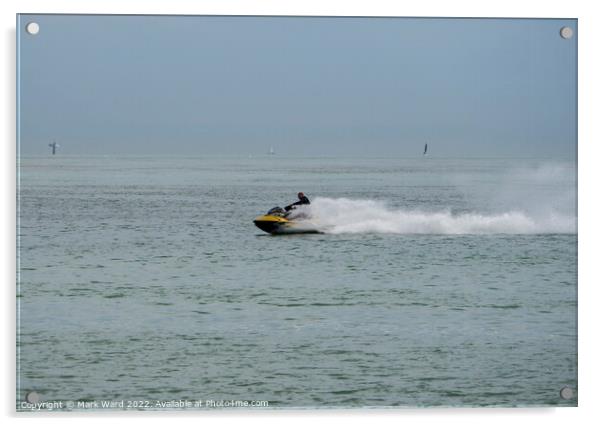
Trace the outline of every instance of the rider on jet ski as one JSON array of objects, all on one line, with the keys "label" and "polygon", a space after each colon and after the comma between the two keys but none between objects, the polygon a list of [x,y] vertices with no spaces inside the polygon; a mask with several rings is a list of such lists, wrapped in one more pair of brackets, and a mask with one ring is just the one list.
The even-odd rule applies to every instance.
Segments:
[{"label": "rider on jet ski", "polygon": [[285,211],[289,212],[295,208],[295,206],[302,205],[308,205],[310,204],[310,200],[305,196],[303,192],[298,192],[298,197],[299,201],[293,203],[287,206],[284,207]]},{"label": "rider on jet ski", "polygon": [[309,233],[319,233],[321,232],[314,223],[310,221],[312,215],[310,209],[306,206],[310,204],[309,200],[302,192],[298,192],[298,201],[287,206],[283,209],[282,207],[275,207],[271,209],[264,215],[259,216],[255,218],[254,223],[261,230],[270,234]]}]

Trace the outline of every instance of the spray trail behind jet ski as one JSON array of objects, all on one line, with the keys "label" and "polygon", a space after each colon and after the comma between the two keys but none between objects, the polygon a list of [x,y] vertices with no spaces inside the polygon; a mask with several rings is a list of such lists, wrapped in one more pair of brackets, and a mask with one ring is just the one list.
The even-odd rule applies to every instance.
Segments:
[{"label": "spray trail behind jet ski", "polygon": [[449,211],[426,212],[417,210],[396,209],[388,207],[384,202],[372,200],[362,200],[342,198],[317,198],[310,207],[312,219],[320,231],[333,234],[350,233],[432,234],[533,234],[576,233],[576,218],[553,212],[538,217],[523,211],[507,211],[494,214],[468,213],[454,214]]}]

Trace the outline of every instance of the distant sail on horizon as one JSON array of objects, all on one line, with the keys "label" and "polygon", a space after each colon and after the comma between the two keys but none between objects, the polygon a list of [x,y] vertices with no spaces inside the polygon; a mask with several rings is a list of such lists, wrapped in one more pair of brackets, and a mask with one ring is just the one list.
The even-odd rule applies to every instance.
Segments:
[{"label": "distant sail on horizon", "polygon": [[270,155],[275,155],[275,151],[273,146],[271,146],[269,152]]},{"label": "distant sail on horizon", "polygon": [[56,143],[57,142],[53,140],[53,142],[48,144],[48,146],[52,148],[52,155],[55,155],[56,153],[56,149],[61,146],[60,145]]},{"label": "distant sail on horizon", "polygon": [[425,143],[423,155],[426,155],[427,153],[428,148],[428,144]]}]

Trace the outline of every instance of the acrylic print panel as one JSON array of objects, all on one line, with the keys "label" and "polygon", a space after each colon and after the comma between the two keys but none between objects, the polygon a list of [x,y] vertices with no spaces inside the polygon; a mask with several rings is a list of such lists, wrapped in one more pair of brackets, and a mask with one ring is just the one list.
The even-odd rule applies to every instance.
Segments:
[{"label": "acrylic print panel", "polygon": [[18,16],[18,149],[17,406],[18,410],[235,409],[479,406],[577,406],[576,84],[577,21],[572,19],[471,19],[161,16],[22,15]]}]

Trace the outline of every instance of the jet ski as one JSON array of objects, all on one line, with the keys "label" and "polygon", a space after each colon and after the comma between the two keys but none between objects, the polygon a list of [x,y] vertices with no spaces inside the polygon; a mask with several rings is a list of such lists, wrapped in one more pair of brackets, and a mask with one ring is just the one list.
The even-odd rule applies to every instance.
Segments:
[{"label": "jet ski", "polygon": [[320,233],[316,226],[308,220],[308,216],[302,212],[296,212],[293,210],[287,212],[282,207],[275,207],[271,209],[264,215],[259,216],[254,219],[254,223],[258,228],[267,233],[275,235],[276,234],[312,233]]}]

